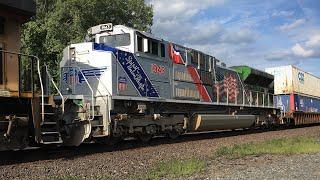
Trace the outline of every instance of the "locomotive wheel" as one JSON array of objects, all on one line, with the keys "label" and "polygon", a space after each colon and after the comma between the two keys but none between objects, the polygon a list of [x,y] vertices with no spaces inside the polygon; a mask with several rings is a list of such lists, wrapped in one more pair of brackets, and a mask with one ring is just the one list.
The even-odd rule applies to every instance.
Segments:
[{"label": "locomotive wheel", "polygon": [[143,142],[145,143],[150,141],[152,139],[152,135],[148,134],[141,134],[140,136],[139,134],[139,139]]}]

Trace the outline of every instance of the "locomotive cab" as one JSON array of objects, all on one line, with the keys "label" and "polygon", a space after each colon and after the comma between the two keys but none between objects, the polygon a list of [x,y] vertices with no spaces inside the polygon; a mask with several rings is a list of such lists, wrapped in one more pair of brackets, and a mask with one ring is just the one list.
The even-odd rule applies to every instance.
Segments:
[{"label": "locomotive cab", "polygon": [[120,25],[114,26],[110,23],[106,24],[102,24],[97,26],[91,27],[88,31],[89,40],[92,42],[99,44],[102,44],[116,48],[133,53],[135,49],[134,47],[135,41],[135,40],[134,36],[135,32],[133,29]]}]

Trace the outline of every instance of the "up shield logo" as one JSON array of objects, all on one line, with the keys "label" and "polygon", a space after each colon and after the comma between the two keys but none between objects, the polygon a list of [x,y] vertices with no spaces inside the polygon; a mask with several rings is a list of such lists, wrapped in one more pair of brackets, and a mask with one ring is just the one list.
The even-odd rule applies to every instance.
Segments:
[{"label": "up shield logo", "polygon": [[304,74],[303,72],[298,72],[298,79],[301,84],[304,84],[305,79]]}]

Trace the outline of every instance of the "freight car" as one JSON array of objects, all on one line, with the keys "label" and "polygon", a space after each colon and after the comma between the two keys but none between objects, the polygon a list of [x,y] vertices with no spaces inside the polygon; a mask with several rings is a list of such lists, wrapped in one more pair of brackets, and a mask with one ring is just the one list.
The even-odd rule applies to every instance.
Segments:
[{"label": "freight car", "polygon": [[283,112],[282,119],[288,123],[296,125],[305,124],[320,123],[320,78],[301,70],[294,66],[290,65],[291,66],[284,66],[271,68],[267,68],[266,71],[267,72],[274,75],[275,79],[274,83],[275,97],[275,105],[281,108]]}]

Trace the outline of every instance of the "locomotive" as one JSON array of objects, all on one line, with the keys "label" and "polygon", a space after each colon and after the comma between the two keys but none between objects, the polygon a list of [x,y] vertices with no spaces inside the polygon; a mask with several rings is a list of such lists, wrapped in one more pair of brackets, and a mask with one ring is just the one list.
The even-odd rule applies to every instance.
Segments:
[{"label": "locomotive", "polygon": [[[46,66],[41,69],[37,58],[32,56],[34,60],[31,67],[32,81],[32,93],[27,104],[26,118],[11,118],[2,120],[16,124],[9,129],[16,132],[23,131],[25,140],[13,145],[16,137],[8,135],[0,141],[1,150],[18,149],[27,146],[54,145],[77,146],[84,142],[97,142],[111,144],[127,137],[135,137],[147,142],[154,136],[163,135],[175,138],[183,133],[246,128],[276,125],[287,123],[282,117],[281,109],[274,101],[274,75],[246,66],[226,67],[224,63],[212,56],[191,48],[158,38],[151,34],[121,25],[114,26],[110,23],[91,27],[88,31],[85,42],[68,45],[63,52],[63,57],[60,63],[60,79],[59,86],[55,83]],[[5,134],[9,127],[4,125],[0,130]],[[26,124],[21,128],[19,123],[23,120]],[[57,93],[51,93],[52,86]]]},{"label": "locomotive", "polygon": [[91,140],[106,142],[125,137],[137,137],[144,141],[150,140],[154,135],[165,135],[174,138],[186,132],[209,131],[224,129],[248,128],[257,125],[268,125],[277,123],[278,108],[274,107],[272,89],[273,76],[251,68],[255,73],[251,73],[249,78],[244,78],[237,70],[241,67],[227,68],[214,57],[196,50],[179,45],[156,37],[151,34],[120,25],[104,24],[88,29],[87,42],[70,45],[64,49],[63,58],[60,64],[61,72],[60,90],[63,97],[64,113],[60,123],[63,128],[63,134],[67,135],[63,139],[73,145],[78,145],[86,139]]}]

